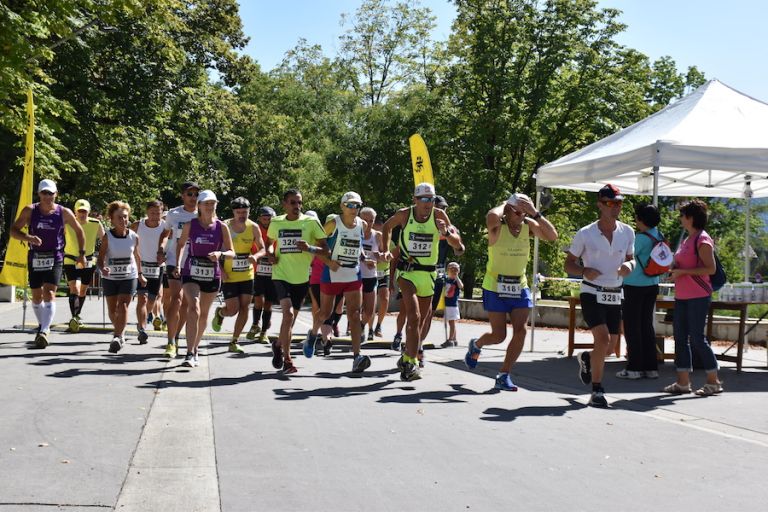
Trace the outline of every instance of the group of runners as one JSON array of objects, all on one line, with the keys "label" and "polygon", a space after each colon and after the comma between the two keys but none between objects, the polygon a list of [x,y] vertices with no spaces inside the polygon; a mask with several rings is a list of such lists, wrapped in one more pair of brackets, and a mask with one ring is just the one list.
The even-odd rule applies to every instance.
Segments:
[{"label": "group of runners", "polygon": [[[232,218],[221,221],[216,214],[218,200],[214,192],[187,181],[181,188],[181,204],[162,217],[163,203],[150,200],[140,221],[130,224],[131,206],[115,200],[106,207],[110,229],[105,231],[99,222],[88,217],[90,206],[86,200],[77,200],[74,212],[56,203],[57,185],[47,178],[38,185],[39,202],[26,207],[11,229],[11,236],[29,243],[29,277],[34,312],[39,322],[35,345],[45,349],[55,311],[54,296],[64,267],[70,283],[71,327],[78,325],[86,290],[96,267],[100,274],[114,333],[108,350],[116,354],[124,345],[129,303],[137,293],[139,343],[147,343],[147,318],[162,291],[162,309],[167,327],[166,358],[176,358],[180,333],[186,325],[186,350],[183,366],[198,366],[198,350],[212,304],[220,291],[225,302],[213,312],[212,329],[219,332],[226,317],[235,317],[229,352],[244,353],[239,341],[252,308],[254,321],[246,337],[266,341],[271,324],[272,305],[280,305],[281,319],[279,334],[271,343],[273,367],[286,375],[298,372],[290,351],[295,322],[308,294],[312,301],[312,324],[301,346],[307,359],[320,350],[329,355],[345,307],[351,339],[353,373],[365,372],[372,359],[360,351],[368,325],[368,339],[381,334],[381,321],[387,310],[390,288],[399,288],[400,308],[391,349],[402,351],[396,365],[404,382],[420,378],[423,365],[423,345],[444,286],[448,286],[446,318],[452,322],[451,333],[443,346],[456,346],[457,292],[462,285],[457,262],[447,263],[449,250],[459,257],[464,251],[461,235],[449,219],[446,202],[429,182],[416,185],[412,205],[399,210],[383,223],[354,190],[341,196],[339,212],[328,216],[323,224],[313,211],[304,212],[302,192],[292,188],[282,194],[282,216],[266,205],[258,209],[255,222],[250,219],[250,202],[241,196],[231,201]],[[526,195],[514,193],[487,213],[488,261],[482,285],[483,305],[489,316],[490,331],[470,341],[463,361],[470,370],[476,368],[483,348],[505,341],[509,314],[513,333],[494,387],[509,391],[518,390],[509,373],[522,350],[532,299],[526,276],[532,237],[554,242],[559,234]],[[593,385],[590,405],[606,407],[602,378],[605,357],[618,336],[621,317],[622,279],[637,271],[634,230],[617,220],[623,199],[618,189],[608,184],[598,192],[599,220],[578,231],[567,253],[565,268],[570,275],[582,276],[581,299],[584,318],[593,334],[595,350],[578,355],[581,382]],[[681,280],[691,272],[703,277],[712,266],[711,244],[702,248],[707,264],[684,271],[684,261],[671,275]],[[685,367],[668,393],[690,391]],[[621,371],[619,377],[658,376],[658,371]],[[723,391],[715,374],[708,373],[709,394]],[[647,328],[632,328],[646,337]],[[644,349],[633,349],[629,347],[638,358]],[[687,346],[689,334],[677,344]],[[700,240],[691,220],[689,229]]]}]

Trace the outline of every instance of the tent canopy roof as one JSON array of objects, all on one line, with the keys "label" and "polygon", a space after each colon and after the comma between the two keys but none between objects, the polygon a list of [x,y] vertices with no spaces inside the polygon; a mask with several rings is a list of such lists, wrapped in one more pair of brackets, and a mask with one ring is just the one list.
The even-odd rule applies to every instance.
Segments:
[{"label": "tent canopy roof", "polygon": [[595,191],[608,182],[617,185],[624,194],[653,194],[653,168],[658,167],[659,196],[744,197],[745,181],[750,181],[754,197],[768,197],[768,104],[745,95],[716,80],[712,79],[687,96],[643,120],[584,148],[543,166],[537,170],[537,186]]}]

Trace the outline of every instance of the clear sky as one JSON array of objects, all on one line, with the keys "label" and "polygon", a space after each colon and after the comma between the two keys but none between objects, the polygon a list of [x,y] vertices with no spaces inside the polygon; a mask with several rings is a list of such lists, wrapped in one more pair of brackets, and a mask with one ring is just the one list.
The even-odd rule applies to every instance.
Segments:
[{"label": "clear sky", "polygon": [[[768,0],[599,0],[599,7],[614,7],[624,11],[619,19],[629,27],[617,38],[620,43],[645,53],[652,61],[663,55],[672,56],[681,72],[695,64],[709,79],[716,78],[736,89],[768,103],[768,67],[765,54],[768,49]],[[354,12],[362,0],[239,0],[245,33],[252,39],[245,52],[259,62],[263,70],[270,70],[280,62],[285,52],[294,47],[301,36],[311,44],[320,44],[328,56],[336,54],[338,37],[344,30],[340,25],[340,14]],[[437,18],[436,39],[447,39],[456,10],[449,0],[422,0],[421,5],[429,7]]]}]

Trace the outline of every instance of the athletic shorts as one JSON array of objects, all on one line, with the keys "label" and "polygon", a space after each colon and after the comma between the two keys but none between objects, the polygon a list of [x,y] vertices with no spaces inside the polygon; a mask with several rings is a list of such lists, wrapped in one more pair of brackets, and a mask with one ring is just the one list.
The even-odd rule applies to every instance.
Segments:
[{"label": "athletic shorts", "polygon": [[182,285],[191,283],[199,286],[201,293],[218,293],[221,285],[221,279],[215,279],[208,281],[203,281],[195,279],[192,277],[186,275],[181,277]]},{"label": "athletic shorts", "polygon": [[385,276],[378,277],[377,280],[377,287],[378,289],[383,288],[385,288],[389,286],[389,275],[383,275]]},{"label": "athletic shorts", "polygon": [[74,265],[67,265],[69,264],[63,266],[67,281],[75,281],[80,280],[82,285],[90,285],[93,280],[93,276],[95,269],[93,266],[81,269]]},{"label": "athletic shorts", "polygon": [[580,293],[582,314],[585,322],[590,329],[597,326],[605,324],[610,334],[618,334],[622,317],[621,305],[612,305],[598,304],[596,295],[588,293]]},{"label": "athletic shorts", "polygon": [[29,271],[29,285],[31,289],[42,288],[43,284],[49,284],[58,286],[62,275],[62,262],[55,263],[52,269],[43,271]]},{"label": "athletic shorts", "polygon": [[438,277],[435,281],[433,297],[432,298],[432,311],[436,310],[441,298],[444,286],[445,286],[445,277]]},{"label": "athletic shorts", "polygon": [[238,282],[230,282],[232,283],[224,282],[222,285],[222,292],[225,300],[227,299],[236,298],[242,295],[253,295],[253,280],[247,279],[249,280]]},{"label": "athletic shorts", "polygon": [[499,297],[498,293],[484,289],[482,291],[482,297],[484,310],[488,312],[509,313],[516,309],[524,308],[529,309],[533,307],[530,289],[526,287],[522,289],[520,298],[515,298]]},{"label": "athletic shorts", "polygon": [[153,300],[157,298],[162,282],[162,277],[152,278],[145,278],[147,283],[143,286],[139,285],[137,289],[137,294],[142,295],[148,295],[149,299]]},{"label": "athletic shorts", "polygon": [[362,283],[363,293],[371,293],[376,291],[378,282],[378,278],[375,277],[371,278],[363,278]]},{"label": "athletic shorts", "polygon": [[277,301],[278,303],[284,299],[290,299],[293,308],[296,310],[300,309],[305,299],[309,289],[309,283],[292,284],[282,280],[273,280]]},{"label": "athletic shorts", "polygon": [[274,285],[271,277],[267,276],[255,276],[253,283],[253,296],[263,296],[265,300],[271,303],[276,303],[278,302]]},{"label": "athletic shorts", "polygon": [[136,293],[137,287],[137,279],[112,280],[104,277],[102,280],[103,293],[105,297],[121,295],[128,295],[132,296]]},{"label": "athletic shorts", "polygon": [[174,277],[174,270],[177,268],[174,266],[166,266],[164,274],[162,276],[162,285],[164,289],[169,287],[168,280],[179,280],[179,278]]},{"label": "athletic shorts", "polygon": [[445,319],[448,321],[454,321],[460,319],[460,314],[458,306],[446,306],[445,311]]},{"label": "athletic shorts", "polygon": [[318,305],[320,305],[321,301],[321,297],[320,284],[318,283],[316,284],[310,284],[310,292],[312,296]]},{"label": "athletic shorts", "polygon": [[436,277],[436,271],[430,272],[423,270],[416,270],[406,271],[398,270],[397,278],[406,280],[412,283],[416,287],[416,296],[423,298],[428,297],[432,298],[434,295],[434,289]]},{"label": "athletic shorts", "polygon": [[364,282],[361,279],[356,281],[337,283],[339,282],[331,283],[320,283],[320,292],[323,294],[336,296],[348,292],[353,292],[361,290]]}]

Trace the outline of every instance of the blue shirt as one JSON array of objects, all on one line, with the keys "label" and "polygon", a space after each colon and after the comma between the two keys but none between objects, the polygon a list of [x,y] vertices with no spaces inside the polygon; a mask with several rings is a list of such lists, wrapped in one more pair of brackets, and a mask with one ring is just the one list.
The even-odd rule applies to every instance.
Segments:
[{"label": "blue shirt", "polygon": [[459,292],[458,283],[456,279],[446,278],[445,285],[446,294],[445,297],[445,305],[449,307],[454,307],[458,306]]},{"label": "blue shirt", "polygon": [[[650,277],[645,274],[643,268],[649,260],[651,251],[655,243],[651,238],[638,232],[634,241],[634,247],[635,267],[631,273],[623,279],[623,284],[637,287],[658,285],[659,281],[659,276]],[[656,227],[647,230],[646,232],[657,240],[661,240],[661,235]]]}]

